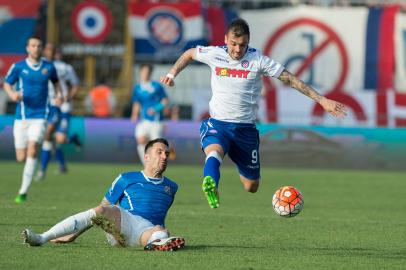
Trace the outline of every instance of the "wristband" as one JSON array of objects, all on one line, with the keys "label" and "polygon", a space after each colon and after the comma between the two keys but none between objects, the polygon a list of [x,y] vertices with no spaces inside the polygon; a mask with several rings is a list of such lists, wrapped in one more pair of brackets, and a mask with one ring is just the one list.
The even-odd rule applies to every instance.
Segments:
[{"label": "wristband", "polygon": [[174,80],[175,76],[173,74],[169,73],[165,76],[167,77],[173,80]]}]

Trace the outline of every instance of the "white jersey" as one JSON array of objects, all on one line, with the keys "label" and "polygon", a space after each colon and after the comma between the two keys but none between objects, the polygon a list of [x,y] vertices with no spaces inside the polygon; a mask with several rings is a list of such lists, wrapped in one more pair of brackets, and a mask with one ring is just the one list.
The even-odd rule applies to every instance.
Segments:
[{"label": "white jersey", "polygon": [[207,64],[211,69],[211,79],[212,97],[209,104],[210,114],[215,119],[224,121],[240,123],[255,123],[260,95],[262,87],[262,76],[277,77],[281,74],[284,68],[281,64],[260,53],[258,50],[249,47],[241,60],[234,60],[229,56],[226,46],[218,47],[213,46],[205,47],[197,46],[194,60]]},{"label": "white jersey", "polygon": [[[67,97],[69,95],[69,91],[70,87],[68,83],[73,86],[77,86],[79,84],[79,80],[72,66],[71,65],[59,60],[54,60],[53,63],[56,69],[63,97]],[[51,101],[51,105],[55,105],[54,101],[55,95],[55,90],[53,85],[50,81],[49,84],[49,97]],[[69,109],[64,109],[70,111],[70,106],[69,104]],[[64,104],[65,107],[68,104]]]}]

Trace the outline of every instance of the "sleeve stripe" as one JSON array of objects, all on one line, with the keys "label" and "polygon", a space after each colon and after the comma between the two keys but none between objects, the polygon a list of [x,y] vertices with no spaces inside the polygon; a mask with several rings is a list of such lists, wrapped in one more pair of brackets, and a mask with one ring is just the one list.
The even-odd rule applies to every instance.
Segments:
[{"label": "sleeve stripe", "polygon": [[130,197],[126,190],[124,190],[124,193],[127,198],[128,202],[130,206],[129,212],[130,211],[134,209],[134,208],[131,201]]}]

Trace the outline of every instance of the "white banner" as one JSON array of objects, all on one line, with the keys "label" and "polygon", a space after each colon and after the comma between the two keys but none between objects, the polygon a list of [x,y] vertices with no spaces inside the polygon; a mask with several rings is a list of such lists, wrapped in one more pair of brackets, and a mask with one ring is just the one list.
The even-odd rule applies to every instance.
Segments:
[{"label": "white banner", "polygon": [[352,92],[363,90],[365,54],[364,50],[366,35],[365,27],[368,15],[368,9],[364,7],[321,8],[317,7],[300,6],[296,8],[288,8],[272,9],[261,11],[242,11],[241,16],[249,22],[251,33],[250,45],[259,49],[265,54],[285,65],[288,70],[299,75],[302,80],[324,93],[340,87],[339,91]]}]

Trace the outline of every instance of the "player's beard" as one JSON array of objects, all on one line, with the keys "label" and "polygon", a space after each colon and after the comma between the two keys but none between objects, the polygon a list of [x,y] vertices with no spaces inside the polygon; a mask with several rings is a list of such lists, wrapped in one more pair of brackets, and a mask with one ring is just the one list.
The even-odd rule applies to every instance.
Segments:
[{"label": "player's beard", "polygon": [[167,161],[160,161],[158,164],[159,169],[161,174],[166,170],[167,165]]},{"label": "player's beard", "polygon": [[233,60],[240,60],[242,58],[243,54],[239,53],[233,53],[232,56],[231,56]]},{"label": "player's beard", "polygon": [[162,175],[166,169],[167,165],[167,161],[158,161],[154,169],[154,175],[155,173],[154,177],[162,177]]}]

